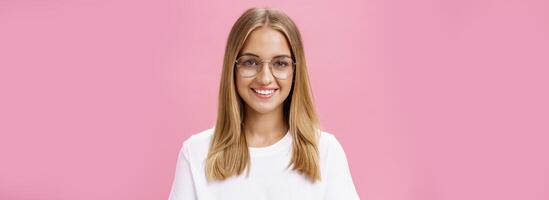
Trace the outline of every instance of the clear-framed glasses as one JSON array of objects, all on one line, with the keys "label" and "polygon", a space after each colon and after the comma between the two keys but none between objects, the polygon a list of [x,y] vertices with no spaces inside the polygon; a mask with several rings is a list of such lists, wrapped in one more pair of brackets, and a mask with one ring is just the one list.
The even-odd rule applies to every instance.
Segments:
[{"label": "clear-framed glasses", "polygon": [[264,63],[268,63],[272,73],[275,78],[279,79],[286,79],[290,78],[293,72],[296,63],[289,57],[284,56],[276,57],[269,61],[261,60],[259,57],[250,55],[245,55],[240,57],[235,61],[237,69],[238,74],[243,77],[247,78],[256,76],[262,69]]}]

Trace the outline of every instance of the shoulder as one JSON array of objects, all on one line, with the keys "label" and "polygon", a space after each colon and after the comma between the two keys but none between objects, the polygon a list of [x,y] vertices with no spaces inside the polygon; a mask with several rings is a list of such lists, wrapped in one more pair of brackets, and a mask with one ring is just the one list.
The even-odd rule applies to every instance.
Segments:
[{"label": "shoulder", "polygon": [[206,129],[194,134],[190,136],[185,140],[183,142],[181,146],[181,152],[182,152],[186,155],[188,159],[204,157],[207,155],[208,149],[214,132],[214,128],[212,127],[213,128]]},{"label": "shoulder", "polygon": [[333,134],[329,132],[324,131],[320,131],[319,138],[319,147],[331,147],[335,145],[340,145],[339,142]]},{"label": "shoulder", "polygon": [[320,163],[322,176],[322,180],[328,184],[326,194],[326,199],[360,199],[356,191],[352,178],[345,153],[342,146],[333,134],[322,132],[320,138]]},{"label": "shoulder", "polygon": [[206,144],[204,143],[209,144],[209,142],[210,142],[214,132],[214,128],[212,127],[213,128],[206,129],[192,135],[187,138],[183,143],[183,145],[190,146],[200,146]]},{"label": "shoulder", "polygon": [[319,137],[319,151],[321,158],[321,160],[326,160],[330,158],[328,157],[346,157],[342,146],[334,134],[325,131],[321,131]]}]

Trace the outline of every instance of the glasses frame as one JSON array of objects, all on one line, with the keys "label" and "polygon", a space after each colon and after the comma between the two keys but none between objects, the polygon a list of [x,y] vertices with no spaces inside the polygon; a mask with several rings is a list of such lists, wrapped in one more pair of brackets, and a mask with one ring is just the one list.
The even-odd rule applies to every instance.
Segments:
[{"label": "glasses frame", "polygon": [[[235,69],[238,70],[239,68],[239,64],[238,60],[243,57],[246,56],[255,57],[259,59],[260,60],[259,65],[260,67],[257,68],[256,71],[255,75],[251,76],[242,76],[240,73],[236,72],[241,76],[247,78],[255,77],[257,74],[263,70],[265,62],[266,63],[268,63],[268,65],[271,71],[271,74],[276,78],[282,80],[288,79],[289,78],[284,78],[284,79],[277,77],[274,73],[272,69],[273,68],[272,61],[274,59],[268,60],[264,60],[257,56],[247,55],[243,55],[236,58],[234,62],[236,66]],[[295,66],[297,65],[297,61],[296,63],[291,57],[282,56],[292,60],[291,64],[292,66],[292,75],[295,70]],[[275,59],[277,58],[276,56]]]}]

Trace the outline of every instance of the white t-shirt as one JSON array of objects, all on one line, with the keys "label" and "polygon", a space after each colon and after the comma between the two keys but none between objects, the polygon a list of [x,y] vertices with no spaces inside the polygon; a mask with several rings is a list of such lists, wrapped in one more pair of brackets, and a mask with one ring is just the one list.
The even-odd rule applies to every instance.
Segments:
[{"label": "white t-shirt", "polygon": [[321,178],[320,182],[312,183],[302,175],[287,167],[291,159],[292,137],[288,132],[282,139],[267,147],[249,147],[251,163],[249,176],[246,176],[246,169],[241,175],[231,177],[222,181],[208,183],[205,174],[205,161],[214,129],[212,128],[189,137],[182,145],[177,162],[175,176],[170,193],[169,200],[192,200],[196,199],[205,200],[313,200],[354,200],[359,198],[354,186],[344,151],[341,145],[331,133],[321,132],[319,144]]}]

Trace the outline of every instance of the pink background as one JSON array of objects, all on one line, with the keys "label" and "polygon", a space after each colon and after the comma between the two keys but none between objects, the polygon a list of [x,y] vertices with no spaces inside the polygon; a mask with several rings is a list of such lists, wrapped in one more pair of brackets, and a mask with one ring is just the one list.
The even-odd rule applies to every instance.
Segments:
[{"label": "pink background", "polygon": [[182,141],[192,134],[212,126],[215,119],[217,95],[223,52],[229,30],[236,18],[247,8],[253,6],[271,6],[282,9],[296,21],[303,34],[315,98],[324,129],[335,134],[345,148],[356,186],[362,199],[394,200],[401,199],[434,200],[489,199],[549,199],[549,3],[544,0],[481,0],[445,1],[430,0],[304,1],[248,1],[236,3],[226,1],[136,0],[1,0],[0,6],[0,200],[64,200],[167,199],[173,178],[178,151]]}]

